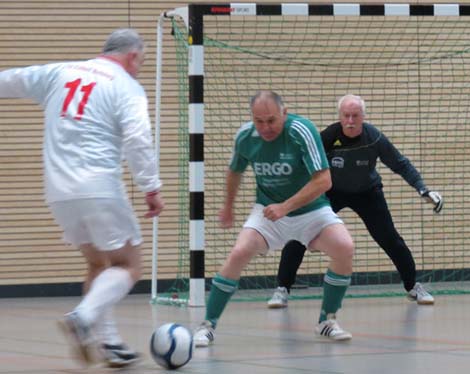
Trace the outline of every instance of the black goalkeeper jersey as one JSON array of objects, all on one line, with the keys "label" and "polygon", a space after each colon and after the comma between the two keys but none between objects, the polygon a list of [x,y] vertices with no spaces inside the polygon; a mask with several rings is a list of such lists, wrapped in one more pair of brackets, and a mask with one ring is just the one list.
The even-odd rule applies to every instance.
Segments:
[{"label": "black goalkeeper jersey", "polygon": [[364,122],[362,134],[354,138],[348,138],[343,134],[341,124],[336,121],[321,132],[322,141],[329,161],[333,184],[332,191],[346,193],[359,193],[367,191],[381,184],[381,177],[376,169],[377,158],[394,172],[402,176],[407,183],[418,191],[425,186],[420,174],[407,158],[398,151],[385,135],[372,125]]}]

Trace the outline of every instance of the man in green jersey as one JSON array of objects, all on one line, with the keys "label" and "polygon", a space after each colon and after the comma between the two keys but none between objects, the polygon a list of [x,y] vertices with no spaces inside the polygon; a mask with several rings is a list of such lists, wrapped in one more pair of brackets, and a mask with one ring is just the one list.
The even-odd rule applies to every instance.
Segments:
[{"label": "man in green jersey", "polygon": [[324,278],[324,292],[319,322],[315,329],[316,334],[335,340],[351,340],[351,334],[340,327],[336,321],[335,314],[340,307],[351,277],[354,248],[352,238],[340,219],[332,210],[324,193],[331,188],[331,178],[328,163],[319,133],[311,121],[293,114],[288,114],[280,96],[273,91],[260,91],[251,100],[252,121],[242,125],[236,135],[233,154],[226,177],[226,193],[224,205],[220,212],[219,217],[222,227],[231,227],[234,221],[234,203],[244,170],[250,163],[256,177],[256,202],[225,263],[213,279],[204,321],[194,334],[195,347],[204,347],[213,343],[215,327],[228,301],[237,288],[242,271],[255,255],[282,248],[286,242],[294,238],[313,250],[321,251],[330,257],[330,264]]}]

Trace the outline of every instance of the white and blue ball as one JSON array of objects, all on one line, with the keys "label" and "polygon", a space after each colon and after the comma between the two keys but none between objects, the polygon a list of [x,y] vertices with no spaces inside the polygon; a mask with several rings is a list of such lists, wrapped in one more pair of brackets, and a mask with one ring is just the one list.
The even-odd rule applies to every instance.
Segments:
[{"label": "white and blue ball", "polygon": [[176,369],[183,366],[190,361],[192,357],[193,347],[193,337],[191,331],[182,325],[175,323],[167,323],[157,328],[152,334],[150,342],[150,351],[155,362],[167,369]]}]

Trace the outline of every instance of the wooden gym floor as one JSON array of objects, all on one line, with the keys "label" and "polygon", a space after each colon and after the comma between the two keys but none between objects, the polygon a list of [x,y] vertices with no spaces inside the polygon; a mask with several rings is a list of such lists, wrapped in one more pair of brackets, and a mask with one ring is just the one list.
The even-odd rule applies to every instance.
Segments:
[{"label": "wooden gym floor", "polygon": [[[192,360],[185,367],[178,369],[179,373],[248,374],[312,373],[333,374],[345,373],[358,374],[398,374],[467,373],[470,367],[470,295],[437,296],[435,306],[418,306],[402,297],[345,299],[343,307],[338,316],[340,324],[354,335],[350,342],[337,343],[322,340],[314,336],[313,331],[320,305],[320,300],[292,300],[286,310],[267,310],[265,302],[231,302],[220,320],[214,347],[196,349]],[[23,373],[45,374],[64,373],[108,373],[114,371],[100,366],[85,368],[70,358],[68,346],[57,327],[57,320],[78,302],[78,297],[62,298],[0,299],[0,373],[16,374]],[[155,327],[170,321],[180,323],[194,329],[204,317],[204,308],[192,308],[150,304],[148,295],[133,295],[126,298],[117,308],[116,315],[122,335],[131,346],[143,353],[143,361],[131,368],[117,372],[141,374],[167,372],[152,361],[148,348],[149,337]]]}]

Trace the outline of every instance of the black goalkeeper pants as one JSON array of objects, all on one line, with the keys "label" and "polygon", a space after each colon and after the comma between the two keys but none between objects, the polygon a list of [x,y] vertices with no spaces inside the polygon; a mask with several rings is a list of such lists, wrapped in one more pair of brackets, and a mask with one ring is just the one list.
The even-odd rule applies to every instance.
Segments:
[{"label": "black goalkeeper pants", "polygon": [[[338,212],[344,208],[348,207],[358,214],[364,223],[371,236],[385,252],[394,264],[403,282],[404,288],[408,291],[414,287],[416,280],[416,266],[411,252],[403,239],[397,231],[394,225],[393,220],[383,193],[382,186],[377,187],[364,193],[356,194],[347,194],[330,191],[326,194],[330,200],[333,211]],[[295,241],[291,241],[283,248],[278,273],[278,278],[279,286],[286,287],[289,291],[291,286],[295,283],[296,273],[302,261],[306,248],[299,242]]]}]

